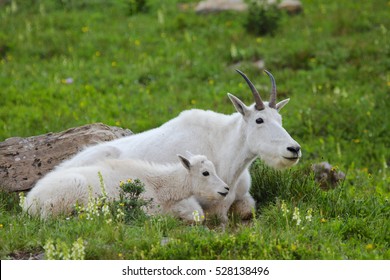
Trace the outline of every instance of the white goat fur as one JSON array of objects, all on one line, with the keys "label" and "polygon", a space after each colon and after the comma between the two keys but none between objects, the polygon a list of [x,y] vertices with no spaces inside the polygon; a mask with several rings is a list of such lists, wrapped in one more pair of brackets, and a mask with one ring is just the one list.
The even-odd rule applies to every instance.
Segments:
[{"label": "white goat fur", "polygon": [[[290,136],[282,126],[282,122],[279,110],[290,100],[287,99],[277,103],[275,108],[270,108],[268,102],[264,102],[265,108],[260,111],[256,110],[254,105],[247,106],[235,96],[227,94],[238,112],[231,115],[226,115],[214,112],[195,109],[182,112],[179,116],[154,129],[87,148],[72,158],[59,165],[57,169],[63,169],[87,165],[104,158],[138,158],[161,163],[173,162],[176,158],[176,154],[182,153],[187,150],[206,155],[215,165],[217,173],[221,178],[231,188],[225,200],[221,201],[215,205],[210,205],[200,197],[196,197],[201,207],[211,214],[216,214],[221,218],[222,222],[226,222],[228,211],[234,203],[233,209],[243,218],[249,218],[256,203],[249,193],[251,181],[249,171],[250,164],[259,156],[267,165],[277,168],[283,168],[291,166],[297,163],[301,154],[298,143]],[[299,152],[295,153],[290,151],[288,147],[297,147]],[[260,117],[264,122],[260,124],[255,122]]]},{"label": "white goat fur", "polygon": [[96,162],[95,164],[81,167],[74,167],[66,169],[58,169],[53,171],[40,180],[27,196],[23,209],[31,215],[45,218],[62,214],[68,214],[73,210],[76,203],[86,206],[90,195],[96,197],[102,194],[98,172],[100,172],[104,181],[107,197],[113,199],[118,199],[120,191],[120,181],[139,178],[145,185],[145,192],[142,197],[146,199],[153,198],[152,207],[146,208],[151,213],[156,213],[159,209],[163,213],[170,213],[185,220],[193,221],[193,211],[197,210],[200,216],[204,216],[203,211],[193,196],[200,197],[212,204],[223,199],[228,192],[228,187],[216,174],[214,166],[204,155],[192,155],[188,158],[178,155],[182,164],[153,164],[141,160],[111,159]]}]

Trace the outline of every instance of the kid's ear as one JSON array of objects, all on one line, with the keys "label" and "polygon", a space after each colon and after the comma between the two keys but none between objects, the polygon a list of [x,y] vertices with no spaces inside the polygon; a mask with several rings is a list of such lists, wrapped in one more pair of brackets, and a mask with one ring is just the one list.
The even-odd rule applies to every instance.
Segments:
[{"label": "kid's ear", "polygon": [[283,100],[277,103],[276,106],[277,111],[281,111],[279,110],[281,109],[290,101],[289,97],[288,99]]},{"label": "kid's ear", "polygon": [[187,170],[190,170],[191,166],[191,164],[189,160],[183,156],[179,154],[177,156],[179,157],[180,161]]},{"label": "kid's ear", "polygon": [[228,93],[228,96],[231,101],[238,112],[244,116],[248,116],[249,110],[249,108],[238,98],[232,94]]},{"label": "kid's ear", "polygon": [[191,158],[192,157],[194,157],[194,154],[193,154],[189,151],[187,149],[186,154],[187,156]]}]

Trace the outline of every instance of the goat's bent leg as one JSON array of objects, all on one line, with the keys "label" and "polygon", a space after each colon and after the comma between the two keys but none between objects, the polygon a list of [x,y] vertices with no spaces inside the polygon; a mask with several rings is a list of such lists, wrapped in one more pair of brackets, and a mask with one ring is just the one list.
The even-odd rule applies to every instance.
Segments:
[{"label": "goat's bent leg", "polygon": [[[182,219],[188,222],[193,222],[197,221],[202,222],[205,218],[203,209],[202,208],[198,202],[195,197],[191,196],[191,197],[181,200],[173,205],[170,210],[170,211],[173,215]],[[195,220],[195,216],[198,216],[199,220]]]},{"label": "goat's bent leg", "polygon": [[231,209],[232,212],[240,217],[245,220],[252,218],[255,207],[255,201],[251,195],[250,195],[249,191],[251,184],[251,179],[250,174],[247,168],[242,174],[237,182],[236,187],[236,197]]}]

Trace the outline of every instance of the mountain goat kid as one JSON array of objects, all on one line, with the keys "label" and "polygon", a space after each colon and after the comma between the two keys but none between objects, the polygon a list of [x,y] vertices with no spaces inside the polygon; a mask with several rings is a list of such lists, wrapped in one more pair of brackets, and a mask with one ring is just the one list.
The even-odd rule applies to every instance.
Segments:
[{"label": "mountain goat kid", "polygon": [[109,159],[98,162],[92,165],[53,171],[38,181],[36,185],[27,195],[23,209],[32,216],[39,216],[43,218],[71,213],[76,204],[86,206],[90,195],[97,197],[102,194],[100,179],[98,173],[100,172],[104,181],[106,194],[109,199],[118,199],[120,191],[119,183],[128,179],[139,179],[145,186],[145,192],[143,198],[152,198],[152,206],[149,210],[155,213],[159,208],[162,213],[169,213],[184,220],[190,221],[194,220],[193,214],[196,210],[200,217],[204,217],[204,211],[195,200],[195,197],[200,197],[212,204],[224,199],[228,195],[229,188],[217,175],[213,163],[202,155],[193,155],[188,152],[189,158],[177,154],[181,163],[171,164],[155,164],[140,160],[122,159]]}]

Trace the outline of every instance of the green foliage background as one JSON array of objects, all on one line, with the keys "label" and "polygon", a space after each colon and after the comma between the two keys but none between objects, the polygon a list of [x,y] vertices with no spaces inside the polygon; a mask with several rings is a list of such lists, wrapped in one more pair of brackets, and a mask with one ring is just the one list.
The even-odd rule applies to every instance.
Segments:
[{"label": "green foliage background", "polygon": [[[0,255],[2,259],[41,253],[46,240],[64,240],[71,244],[81,236],[86,242],[86,259],[138,258],[207,259],[254,258],[287,259],[389,259],[390,180],[388,175],[390,132],[390,94],[390,34],[389,4],[387,0],[363,1],[303,1],[304,13],[294,16],[282,15],[278,28],[272,35],[257,36],[245,30],[246,14],[231,12],[209,15],[197,15],[192,9],[196,1],[146,1],[145,6],[134,6],[135,1],[66,0],[42,1],[6,1],[0,4],[0,141],[13,136],[31,136],[95,122],[125,127],[140,132],[160,125],[186,109],[195,108],[210,109],[229,114],[235,111],[225,93],[231,92],[249,104],[252,100],[246,84],[233,69],[239,68],[249,76],[266,99],[270,86],[267,76],[253,65],[260,59],[276,78],[279,100],[289,97],[291,101],[282,111],[284,126],[302,146],[303,158],[298,166],[284,172],[268,169],[258,162],[252,167],[253,182],[252,193],[258,202],[256,217],[252,223],[243,225],[232,217],[231,224],[225,231],[211,227],[211,231],[201,226],[187,226],[167,217],[154,218],[136,225],[117,224],[103,227],[104,221],[82,224],[75,220],[36,221],[22,215],[17,205],[18,198],[12,194],[2,194],[0,212]],[[327,161],[348,175],[337,189],[326,192],[319,190],[310,171],[310,164]],[[291,216],[296,206],[303,218],[302,226],[297,226]],[[281,211],[282,200],[288,205],[290,217],[284,217]],[[303,219],[309,208],[313,210],[312,222]],[[171,241],[166,245],[160,244],[163,238]]]}]

